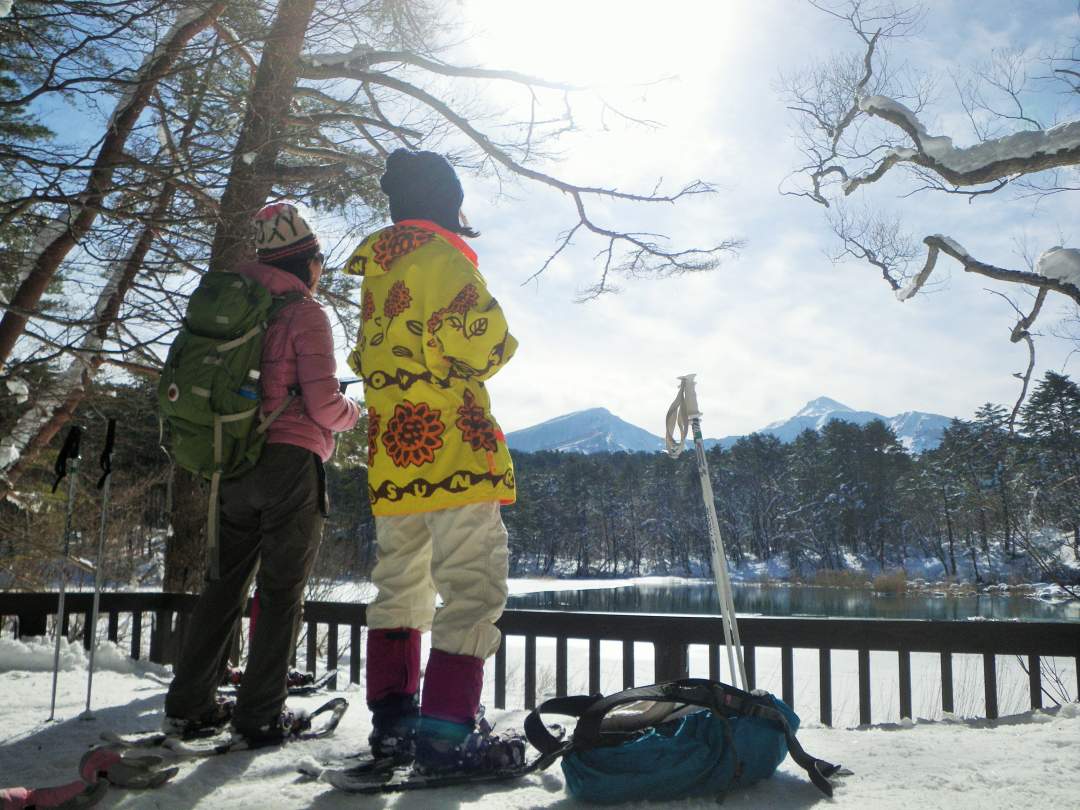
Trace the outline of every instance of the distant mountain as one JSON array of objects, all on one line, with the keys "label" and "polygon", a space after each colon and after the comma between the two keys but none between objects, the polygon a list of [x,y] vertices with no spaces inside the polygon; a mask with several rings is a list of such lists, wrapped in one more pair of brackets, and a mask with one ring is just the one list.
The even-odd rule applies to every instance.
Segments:
[{"label": "distant mountain", "polygon": [[507,433],[507,444],[512,449],[529,452],[544,450],[585,453],[622,451],[631,452],[640,451],[653,452],[663,450],[663,439],[617,417],[604,408],[594,408],[564,415],[524,429]]},{"label": "distant mountain", "polygon": [[[534,426],[507,434],[507,442],[512,449],[530,452],[545,450],[587,453],[621,451],[659,451],[663,449],[663,439],[623,420],[603,408],[595,408],[561,416]],[[828,397],[820,397],[809,402],[791,418],[772,423],[755,432],[775,436],[784,442],[790,442],[806,429],[820,430],[830,421],[838,419],[861,426],[878,418],[892,429],[903,446],[910,452],[919,453],[936,447],[951,419],[942,415],[911,411],[888,417],[872,412],[855,410]],[[709,447],[718,443],[725,448],[733,445],[742,436],[730,436],[720,439],[705,439],[705,446]]]},{"label": "distant mountain", "polygon": [[859,425],[863,425],[875,420],[881,420],[893,430],[900,442],[908,451],[918,453],[934,448],[939,444],[944,430],[952,420],[942,415],[912,411],[889,417],[874,412],[858,411],[827,397],[820,397],[809,402],[794,416],[787,420],[772,423],[758,432],[775,436],[785,442],[791,441],[806,429],[820,430],[829,422],[836,419]]}]

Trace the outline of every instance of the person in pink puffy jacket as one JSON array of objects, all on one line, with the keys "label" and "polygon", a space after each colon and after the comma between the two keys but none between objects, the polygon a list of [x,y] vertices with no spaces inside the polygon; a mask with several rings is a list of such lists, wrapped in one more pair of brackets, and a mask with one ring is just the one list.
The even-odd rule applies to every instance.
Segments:
[{"label": "person in pink puffy jacket", "polygon": [[[294,205],[281,203],[265,206],[254,218],[257,261],[241,265],[234,271],[260,282],[273,296],[294,298],[271,320],[264,338],[260,380],[262,413],[271,413],[292,394],[293,398],[269,428],[267,441],[256,467],[244,475],[221,483],[220,579],[207,582],[194,611],[165,704],[164,731],[184,736],[232,721],[233,730],[253,744],[272,744],[297,731],[305,720],[285,707],[287,673],[299,628],[303,591],[317,554],[327,509],[323,463],[329,459],[334,447],[333,433],[353,429],[360,413],[357,404],[342,395],[336,375],[332,334],[328,317],[312,296],[322,272],[323,258],[317,239]],[[228,661],[233,631],[246,599],[249,580],[255,567],[261,617],[252,635],[246,671],[234,706],[215,697]]]}]

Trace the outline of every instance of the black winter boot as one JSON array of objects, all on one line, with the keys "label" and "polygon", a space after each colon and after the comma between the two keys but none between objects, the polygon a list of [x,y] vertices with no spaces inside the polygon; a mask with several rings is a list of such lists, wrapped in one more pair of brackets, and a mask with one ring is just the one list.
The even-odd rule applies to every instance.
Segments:
[{"label": "black winter boot", "polygon": [[372,712],[372,731],[368,738],[373,759],[393,758],[396,764],[407,764],[412,761],[417,727],[419,720],[419,708],[418,695],[391,695],[369,704],[369,708]]}]

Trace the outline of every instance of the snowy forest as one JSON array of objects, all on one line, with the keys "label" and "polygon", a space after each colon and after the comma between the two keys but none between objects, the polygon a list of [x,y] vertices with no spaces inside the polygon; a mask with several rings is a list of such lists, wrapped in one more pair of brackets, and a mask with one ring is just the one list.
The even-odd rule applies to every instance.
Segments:
[{"label": "snowy forest", "polygon": [[[733,563],[779,563],[784,576],[824,582],[845,581],[828,573],[858,569],[848,583],[862,585],[864,569],[881,574],[907,568],[912,579],[921,575],[922,560],[939,561],[938,577],[980,583],[1054,581],[1075,586],[1075,567],[1061,566],[1060,559],[1080,560],[1080,385],[1052,371],[1037,383],[1012,428],[1008,410],[988,403],[970,420],[954,420],[939,447],[917,456],[906,451],[883,423],[829,422],[821,432],[806,431],[790,444],[754,433],[727,449],[711,448],[708,457],[722,533]],[[513,453],[520,490],[519,503],[504,510],[514,575],[603,576],[656,574],[707,575],[710,571],[708,537],[693,452],[686,451],[675,460],[662,453]],[[163,554],[168,578],[197,583],[202,560],[187,561],[166,549],[170,467],[158,447],[152,388],[145,385],[116,387],[95,394],[87,403],[86,469],[80,480],[76,555],[92,556],[99,516],[96,460],[104,434],[103,416],[118,417],[122,426],[115,453],[111,521],[113,537],[105,570],[113,584],[158,582]],[[366,494],[366,432],[362,427],[344,436],[328,472],[332,510],[318,564],[323,578],[366,575],[374,561],[374,524]],[[41,589],[52,575],[51,545],[62,533],[65,493],[51,494],[52,458],[44,454],[31,472],[33,500],[0,511],[0,570],[4,588]]]},{"label": "snowy forest", "polygon": [[[1057,551],[1068,545],[1072,559],[1080,560],[1080,389],[1068,378],[1051,372],[1038,383],[1011,431],[1009,411],[988,403],[970,420],[953,420],[939,447],[917,456],[906,451],[886,425],[878,420],[861,426],[834,419],[819,432],[806,430],[790,445],[770,436],[751,434],[726,451],[717,446],[707,452],[721,530],[728,552],[735,563],[780,561],[781,569],[812,582],[816,573],[863,567],[880,572],[902,569],[913,560],[937,560],[942,575],[981,583],[1008,582],[1018,576],[1072,580],[1076,574],[1057,566]],[[684,575],[709,571],[708,537],[693,452],[672,459],[663,454],[516,454],[523,496],[520,506],[506,512],[514,558],[522,573],[593,575],[665,573]]]},{"label": "snowy forest", "polygon": [[[396,146],[438,149],[464,173],[486,181],[550,193],[570,222],[529,266],[529,282],[554,269],[582,242],[589,260],[572,265],[581,299],[596,300],[623,284],[704,274],[746,246],[718,225],[695,233],[689,242],[657,233],[651,213],[716,198],[716,187],[691,175],[631,189],[617,173],[587,183],[557,174],[563,141],[598,114],[602,129],[655,123],[622,111],[580,84],[453,60],[459,21],[456,4],[417,1],[49,2],[0,3],[0,293],[0,587],[45,588],[63,523],[64,494],[51,492],[52,464],[68,425],[87,428],[78,494],[76,554],[88,552],[100,514],[95,471],[108,417],[120,419],[110,520],[110,580],[197,590],[203,567],[205,487],[161,454],[154,391],[158,370],[200,275],[232,266],[246,252],[250,215],[270,199],[300,199],[332,224],[334,238],[320,292],[343,347],[357,329],[356,283],[334,270],[358,237],[388,216],[377,182],[385,157]],[[796,129],[793,146],[808,162],[793,167],[781,193],[820,206],[837,241],[831,258],[868,263],[902,302],[925,297],[939,252],[958,261],[965,272],[1001,282],[1014,322],[1008,339],[1030,350],[1016,404],[989,405],[951,427],[939,449],[914,457],[881,425],[834,424],[787,445],[755,435],[709,455],[723,533],[736,563],[780,563],[791,577],[864,566],[888,572],[913,559],[937,560],[941,575],[979,582],[1068,578],[1055,548],[1080,557],[1080,394],[1067,374],[1036,370],[1036,318],[1047,323],[1052,302],[1080,302],[1072,249],[1028,250],[1026,270],[974,259],[952,236],[906,237],[910,189],[891,204],[859,208],[841,203],[910,181],[926,196],[1003,200],[1016,185],[1048,204],[1065,197],[1077,158],[1075,125],[1053,127],[1075,97],[1075,50],[1063,45],[1044,60],[1059,92],[1051,118],[1020,52],[974,67],[958,101],[986,148],[977,153],[926,135],[936,101],[918,72],[884,57],[921,31],[927,8],[848,2],[808,4],[843,30],[854,48],[780,77],[779,88]],[[520,503],[506,512],[515,573],[578,575],[708,572],[709,555],[692,460],[650,455],[589,456],[517,454]],[[364,474],[364,425],[342,436],[330,472],[334,512],[323,546],[321,570],[365,573],[373,559]],[[1058,337],[1075,343],[1075,314]],[[1019,139],[1002,134],[1017,129],[1039,137]]]}]

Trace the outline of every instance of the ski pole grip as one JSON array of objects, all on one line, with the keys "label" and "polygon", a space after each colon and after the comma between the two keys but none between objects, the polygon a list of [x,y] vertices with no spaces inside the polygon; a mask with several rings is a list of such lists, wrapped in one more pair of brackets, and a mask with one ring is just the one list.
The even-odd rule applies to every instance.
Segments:
[{"label": "ski pole grip", "polygon": [[682,385],[684,405],[684,409],[687,416],[691,418],[701,415],[696,396],[695,374],[688,374],[680,378]]},{"label": "ski pole grip", "polygon": [[54,466],[54,471],[56,475],[51,491],[55,493],[60,482],[67,475],[67,460],[78,459],[80,455],[80,442],[82,430],[78,425],[73,425],[69,430],[59,455]]},{"label": "ski pole grip", "polygon": [[99,460],[100,466],[103,472],[97,483],[97,489],[102,489],[106,481],[112,470],[111,465],[111,457],[115,442],[116,422],[116,418],[109,418],[108,423],[105,444]]}]

